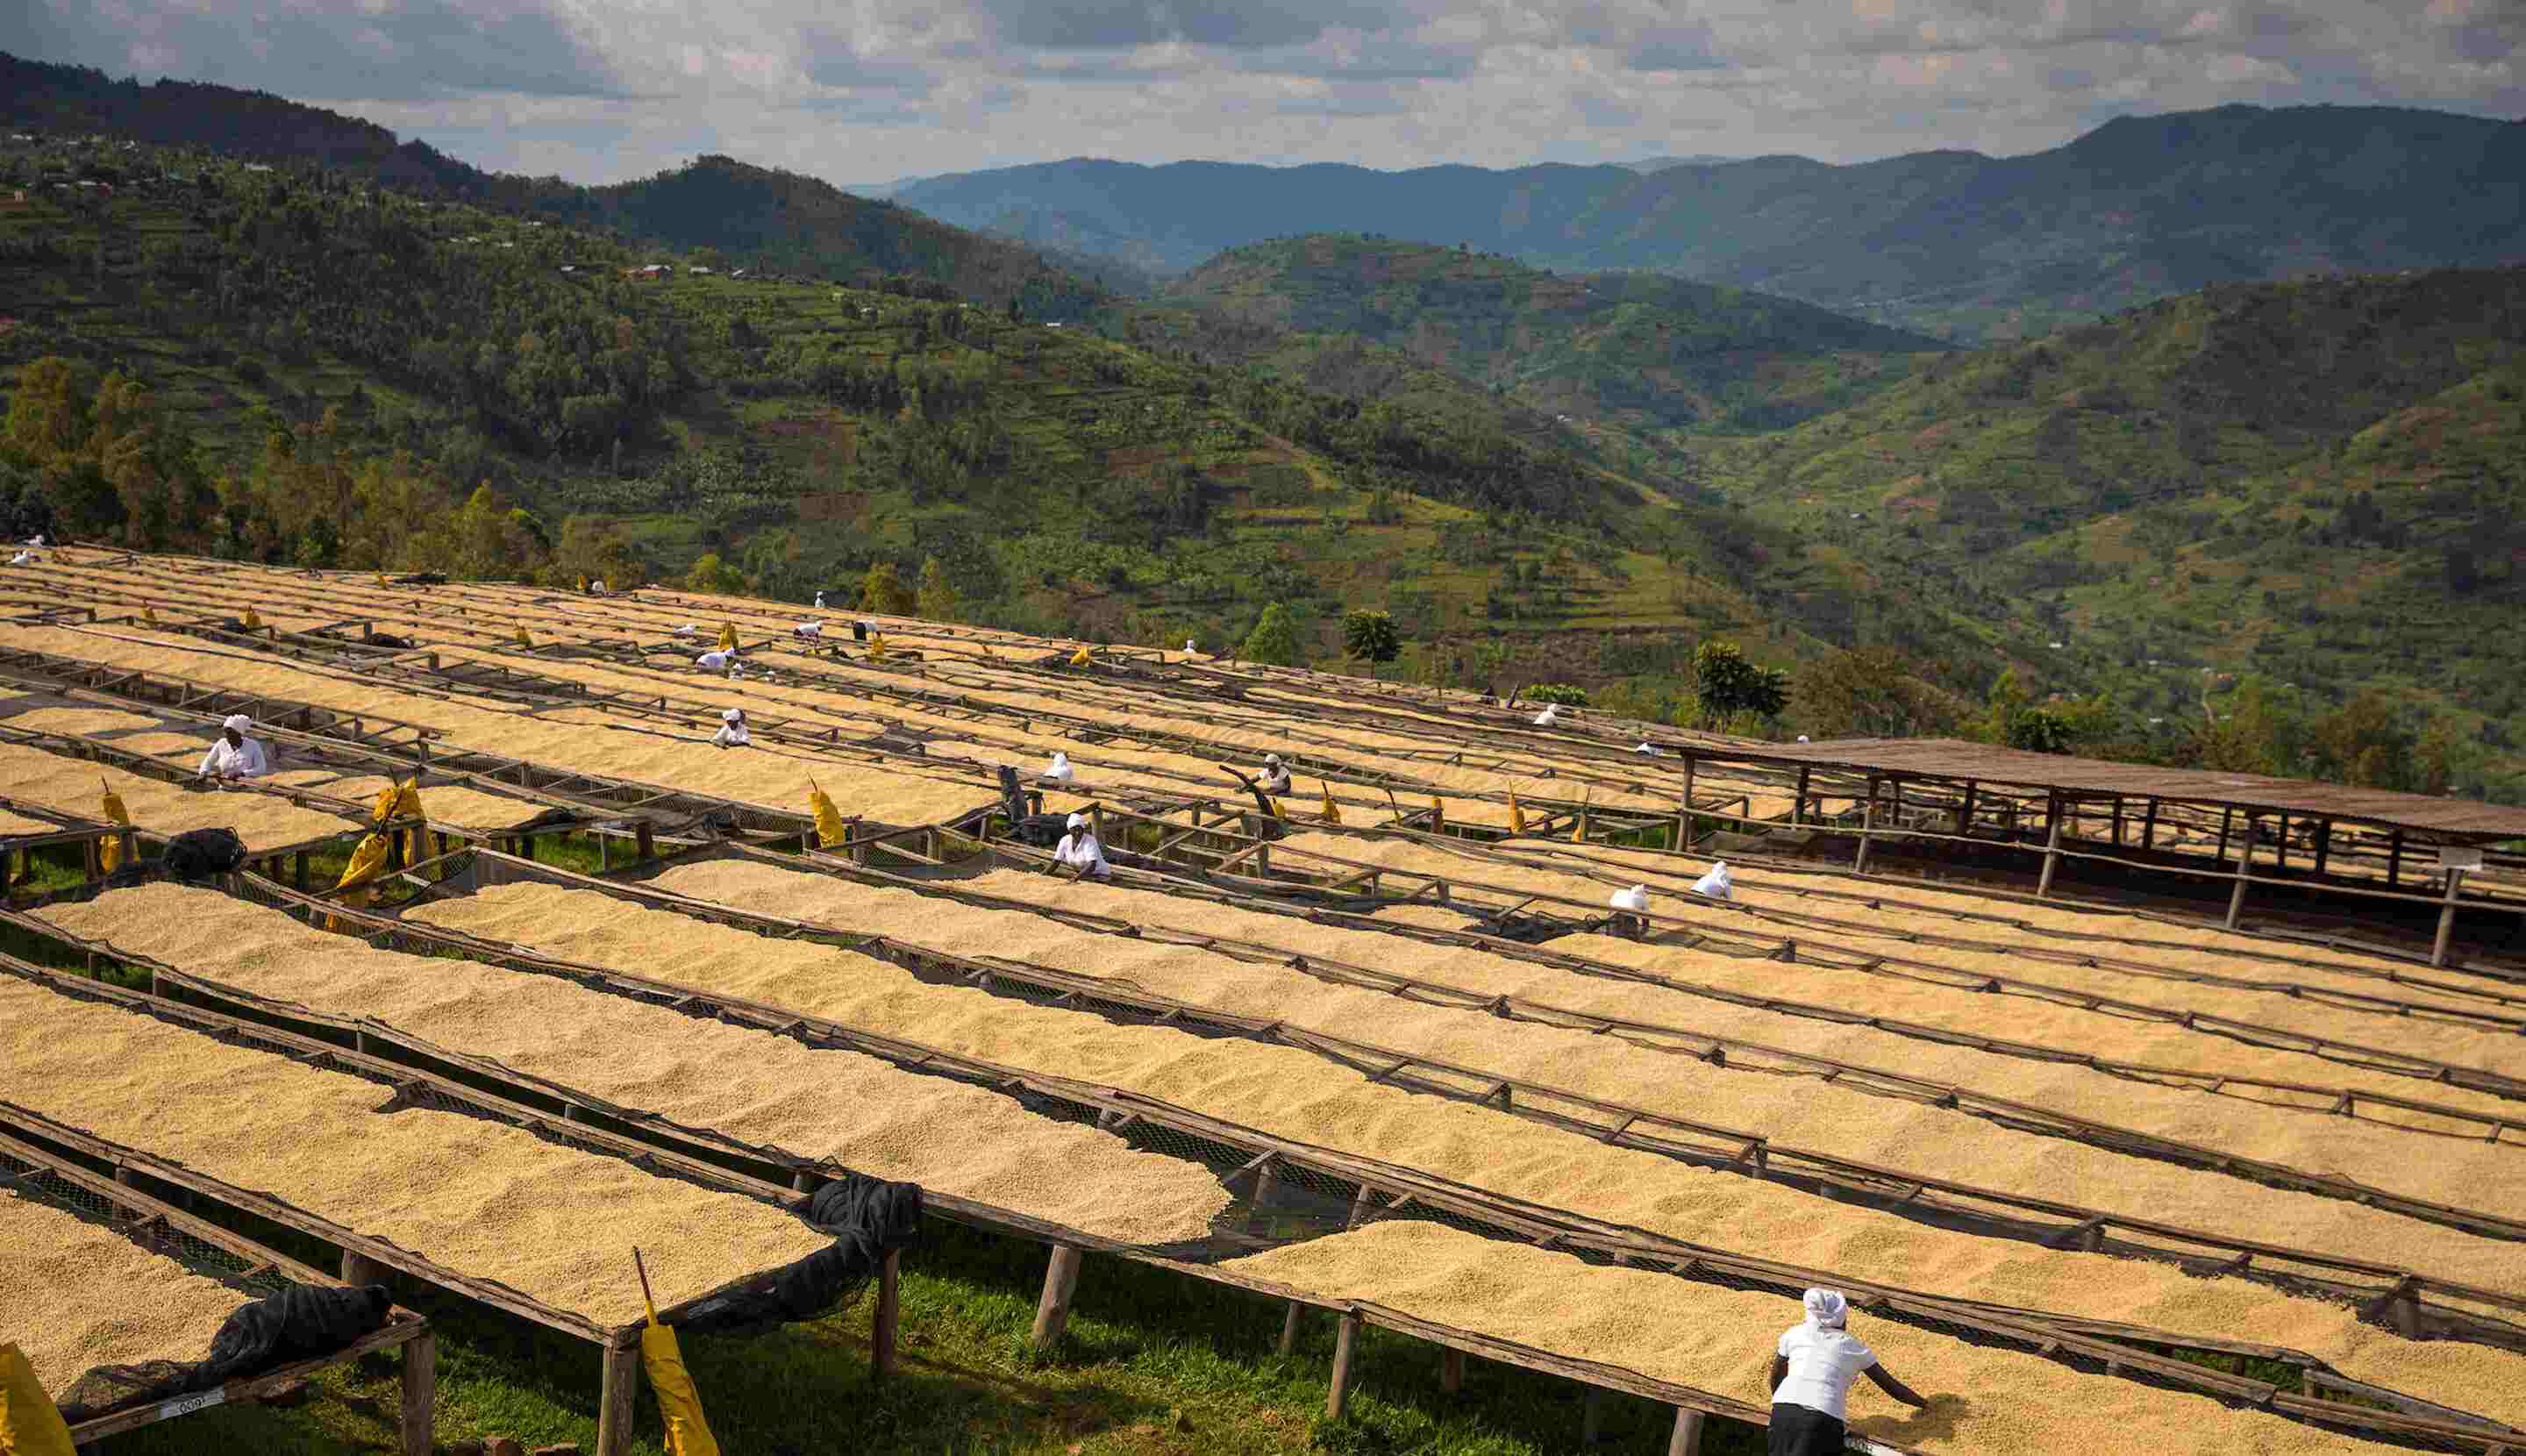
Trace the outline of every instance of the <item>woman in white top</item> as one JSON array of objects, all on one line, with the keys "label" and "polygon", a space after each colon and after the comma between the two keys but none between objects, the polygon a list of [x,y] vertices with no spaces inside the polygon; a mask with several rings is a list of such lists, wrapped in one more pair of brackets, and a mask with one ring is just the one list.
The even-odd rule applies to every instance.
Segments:
[{"label": "woman in white top", "polygon": [[244,715],[232,715],[224,720],[221,739],[214,742],[201,762],[198,772],[200,777],[233,780],[262,777],[270,773],[269,757],[260,741],[245,735],[253,722]]},{"label": "woman in white top", "polygon": [[722,715],[723,725],[711,741],[715,746],[723,749],[750,745],[750,734],[741,709],[732,708],[724,711]]},{"label": "woman in white top", "polygon": [[1266,793],[1276,795],[1288,795],[1291,788],[1291,778],[1287,768],[1277,754],[1267,754],[1263,761],[1263,771],[1257,785]]},{"label": "woman in white top", "polygon": [[1770,1456],[1840,1456],[1844,1449],[1846,1395],[1856,1377],[1864,1373],[1881,1391],[1905,1404],[1922,1408],[1928,1402],[1886,1371],[1872,1350],[1846,1332],[1846,1301],[1839,1291],[1809,1287],[1802,1296],[1806,1319],[1780,1335],[1770,1373],[1772,1395],[1767,1450]]},{"label": "woman in white top", "polygon": [[735,671],[736,659],[734,653],[722,649],[715,649],[701,654],[695,659],[696,667],[706,671]]},{"label": "woman in white top", "polygon": [[1110,868],[1103,855],[1100,844],[1085,815],[1074,813],[1066,821],[1067,831],[1057,845],[1054,852],[1057,863],[1071,872],[1073,879],[1080,879],[1091,874],[1100,879],[1110,879]]}]

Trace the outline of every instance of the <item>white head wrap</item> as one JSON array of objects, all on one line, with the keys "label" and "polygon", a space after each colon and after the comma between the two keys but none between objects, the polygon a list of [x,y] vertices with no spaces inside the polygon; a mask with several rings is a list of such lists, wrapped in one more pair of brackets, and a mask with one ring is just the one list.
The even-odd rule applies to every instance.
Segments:
[{"label": "white head wrap", "polygon": [[1266,766],[1277,767],[1281,764],[1281,760],[1277,754],[1267,753],[1263,760]]},{"label": "white head wrap", "polygon": [[731,708],[723,711],[722,718],[724,722],[734,723],[742,720],[742,709]]},{"label": "white head wrap", "polygon": [[1648,907],[1648,887],[1643,883],[1617,891],[1609,898],[1609,905],[1614,909],[1636,913],[1645,913]]},{"label": "white head wrap", "polygon": [[1807,1322],[1821,1329],[1844,1329],[1846,1323],[1847,1304],[1844,1296],[1836,1290],[1810,1287],[1803,1292],[1802,1300]]},{"label": "white head wrap", "polygon": [[253,726],[252,719],[240,714],[227,716],[223,723],[223,728],[242,733],[248,731]]},{"label": "white head wrap", "polygon": [[1713,898],[1726,899],[1731,897],[1732,887],[1732,878],[1725,862],[1717,862],[1711,870],[1695,881],[1692,888],[1697,893]]},{"label": "white head wrap", "polygon": [[1066,822],[1066,828],[1073,830],[1086,828],[1089,828],[1089,822],[1085,815],[1078,813],[1071,813]]}]

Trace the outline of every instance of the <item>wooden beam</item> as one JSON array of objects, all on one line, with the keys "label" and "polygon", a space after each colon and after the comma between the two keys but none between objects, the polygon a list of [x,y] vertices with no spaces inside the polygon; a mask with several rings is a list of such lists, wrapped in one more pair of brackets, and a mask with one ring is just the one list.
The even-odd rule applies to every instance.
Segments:
[{"label": "wooden beam", "polygon": [[605,1347],[602,1355],[600,1404],[594,1456],[627,1456],[632,1447],[641,1371],[640,1350],[636,1344]]},{"label": "wooden beam", "polygon": [[899,1278],[900,1250],[886,1252],[880,1271],[878,1298],[873,1320],[871,1346],[872,1382],[884,1382],[895,1370],[899,1310]]},{"label": "wooden beam", "polygon": [[1705,1418],[1702,1412],[1685,1407],[1678,1407],[1668,1446],[1668,1456],[1700,1456]]},{"label": "wooden beam", "polygon": [[1867,781],[1867,796],[1863,804],[1862,820],[1854,866],[1855,873],[1866,874],[1879,788],[1879,780],[1872,775]]},{"label": "wooden beam", "polygon": [[1304,1306],[1296,1300],[1287,1301],[1284,1322],[1276,1352],[1280,1357],[1287,1359],[1293,1355]]},{"label": "wooden beam", "polygon": [[1451,1346],[1441,1347],[1440,1384],[1443,1392],[1457,1395],[1462,1389],[1465,1367],[1465,1355],[1462,1350]]},{"label": "wooden beam", "polygon": [[1799,769],[1793,808],[1793,827],[1803,827],[1811,776],[1811,766],[1802,765]]},{"label": "wooden beam", "polygon": [[2332,822],[2328,820],[2320,820],[2315,834],[2313,873],[2320,878],[2325,874],[2331,849]]},{"label": "wooden beam", "polygon": [[399,1430],[402,1456],[432,1456],[434,1445],[434,1408],[436,1378],[436,1341],[434,1333],[426,1331],[402,1343],[401,1352]]},{"label": "wooden beam", "polygon": [[2404,831],[2399,828],[2391,832],[2388,862],[2387,885],[2390,890],[2397,887],[2404,849]]},{"label": "wooden beam", "polygon": [[2249,814],[2246,820],[2231,898],[2225,920],[2225,928],[2232,930],[2238,929],[2248,889],[2254,838],[2254,824]]},{"label": "wooden beam", "polygon": [[2037,893],[2038,899],[2048,897],[2055,878],[2060,858],[2063,802],[2057,790],[2047,796],[2047,841]]},{"label": "wooden beam", "polygon": [[1058,1344],[1065,1330],[1084,1253],[1075,1245],[1055,1244],[1052,1249],[1032,1333],[1032,1341],[1038,1349],[1049,1350]]},{"label": "wooden beam", "polygon": [[1344,1310],[1339,1317],[1335,1357],[1327,1400],[1326,1417],[1329,1422],[1339,1422],[1344,1416],[1359,1333],[1364,1321],[1356,1310]]},{"label": "wooden beam", "polygon": [[2153,848],[2153,841],[2161,801],[2152,795],[2147,802],[2144,818],[2141,846],[2144,851]]},{"label": "wooden beam", "polygon": [[2435,936],[2431,964],[2435,967],[2445,967],[2448,961],[2457,905],[2458,893],[2465,872],[2461,870],[2450,869],[2444,871],[2447,881],[2445,895]]},{"label": "wooden beam", "polygon": [[345,1250],[340,1255],[339,1276],[342,1282],[355,1288],[384,1283],[387,1272],[384,1266],[355,1251]]}]

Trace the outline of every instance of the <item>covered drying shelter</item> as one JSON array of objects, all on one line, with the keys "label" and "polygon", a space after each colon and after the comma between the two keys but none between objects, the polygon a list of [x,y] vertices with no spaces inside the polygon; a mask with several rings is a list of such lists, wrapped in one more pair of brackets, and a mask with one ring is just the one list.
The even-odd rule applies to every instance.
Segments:
[{"label": "covered drying shelter", "polygon": [[2263,776],[2118,763],[1941,738],[1860,738],[1790,745],[1671,744],[1684,763],[1689,803],[1692,777],[1705,766],[1778,778],[1791,793],[1790,821],[1740,821],[1746,831],[1814,844],[1817,837],[1855,836],[1854,863],[1861,872],[1888,852],[2002,872],[2034,870],[2038,897],[2050,896],[2064,872],[2095,884],[2185,898],[2227,896],[2224,923],[2236,928],[2253,888],[2271,906],[2314,918],[2387,928],[2435,918],[2431,963],[2446,965],[2460,919],[2472,942],[2500,946],[2515,939],[2526,905],[2526,857],[2501,847],[2526,839],[2526,808]]}]

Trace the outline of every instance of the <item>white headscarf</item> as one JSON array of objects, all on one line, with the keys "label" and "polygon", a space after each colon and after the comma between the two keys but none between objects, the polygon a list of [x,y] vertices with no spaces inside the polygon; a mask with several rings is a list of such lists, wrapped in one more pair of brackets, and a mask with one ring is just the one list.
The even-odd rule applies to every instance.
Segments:
[{"label": "white headscarf", "polygon": [[724,722],[734,723],[741,721],[742,717],[742,710],[735,708],[731,708],[723,711],[722,718]]},{"label": "white headscarf", "polygon": [[227,716],[223,723],[223,728],[242,734],[250,730],[253,726],[252,719],[240,714]]},{"label": "white headscarf", "polygon": [[1648,887],[1643,883],[1614,892],[1608,901],[1610,908],[1643,915],[1648,907]]},{"label": "white headscarf", "polygon": [[1727,865],[1723,862],[1717,862],[1713,869],[1696,880],[1692,886],[1693,891],[1704,896],[1721,899],[1731,898],[1732,880]]},{"label": "white headscarf", "polygon": [[1090,823],[1085,815],[1078,813],[1073,813],[1068,816],[1066,823],[1066,828],[1072,830],[1079,830],[1090,828]]},{"label": "white headscarf", "polygon": [[1066,782],[1074,777],[1074,771],[1064,752],[1056,751],[1052,756],[1051,763],[1041,776],[1043,778]]},{"label": "white headscarf", "polygon": [[1810,1287],[1803,1292],[1802,1301],[1807,1323],[1821,1330],[1844,1330],[1846,1325],[1847,1304],[1844,1295],[1833,1289]]}]

